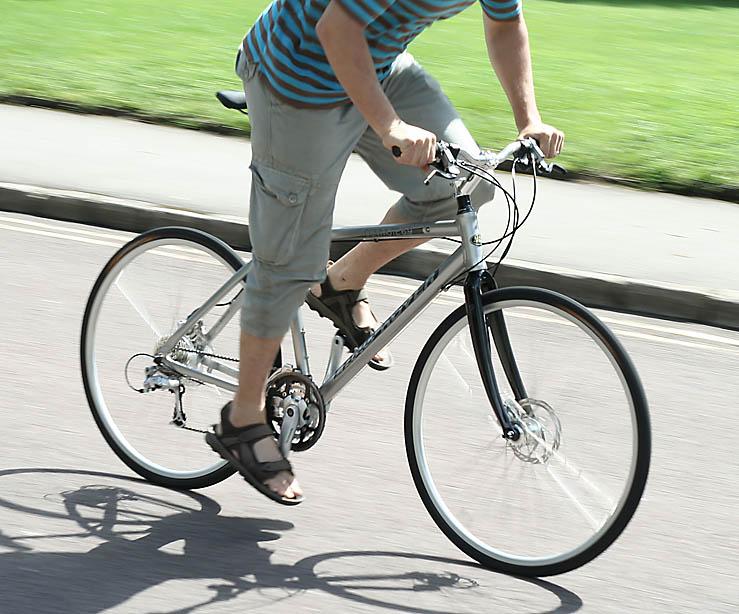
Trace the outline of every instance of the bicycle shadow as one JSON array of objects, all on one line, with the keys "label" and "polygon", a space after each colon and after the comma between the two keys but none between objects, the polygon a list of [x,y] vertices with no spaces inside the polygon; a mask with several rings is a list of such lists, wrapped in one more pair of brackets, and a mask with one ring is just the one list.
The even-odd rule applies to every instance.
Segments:
[{"label": "bicycle shadow", "polygon": [[[469,562],[401,552],[357,551],[333,552],[307,557],[291,566],[270,561],[273,551],[263,545],[276,540],[295,526],[289,522],[264,518],[221,517],[221,507],[210,498],[192,492],[178,493],[198,505],[199,509],[133,490],[133,485],[145,483],[114,474],[54,469],[15,469],[0,471],[0,477],[24,473],[70,474],[124,480],[127,485],[91,484],[59,493],[63,513],[25,506],[0,498],[0,505],[21,513],[74,522],[81,531],[72,533],[32,535],[27,532],[14,538],[0,530],[0,546],[10,551],[0,554],[0,575],[3,579],[3,607],[10,611],[97,613],[116,606],[146,590],[172,580],[218,580],[206,587],[211,592],[207,599],[179,609],[161,611],[156,614],[188,614],[210,605],[231,600],[255,590],[263,600],[274,603],[307,591],[320,591],[352,601],[396,611],[436,614],[435,610],[410,605],[407,595],[418,592],[443,592],[447,595],[477,587],[476,581],[451,571],[432,572],[413,570],[421,561],[437,563],[442,569],[447,566],[481,569]],[[326,576],[315,571],[320,562],[347,557],[390,557],[408,560],[409,572]],[[91,550],[47,553],[33,548],[34,540],[74,538],[103,540]],[[556,595],[561,604],[550,613],[576,612],[583,605],[579,596],[551,582],[523,579]],[[399,596],[390,602],[374,596],[379,590]]]}]

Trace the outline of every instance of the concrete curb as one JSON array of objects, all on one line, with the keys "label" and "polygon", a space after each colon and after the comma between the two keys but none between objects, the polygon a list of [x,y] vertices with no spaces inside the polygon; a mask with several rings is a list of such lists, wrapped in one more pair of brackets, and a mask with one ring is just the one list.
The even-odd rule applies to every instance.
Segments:
[{"label": "concrete curb", "polygon": [[[739,331],[739,293],[728,292],[711,294],[701,289],[511,260],[506,260],[498,271],[497,280],[501,286],[525,285],[542,287],[563,293],[590,307],[643,315],[677,321],[691,322]],[[0,182],[0,210],[132,232],[141,232],[159,226],[186,226],[199,229],[219,237],[236,249],[247,251],[251,249],[247,224],[235,219],[209,216],[170,207],[93,194]],[[433,247],[415,250],[397,259],[380,271],[384,273],[422,280],[446,257],[446,253]],[[332,246],[332,258],[337,258],[353,246],[350,242]]]}]

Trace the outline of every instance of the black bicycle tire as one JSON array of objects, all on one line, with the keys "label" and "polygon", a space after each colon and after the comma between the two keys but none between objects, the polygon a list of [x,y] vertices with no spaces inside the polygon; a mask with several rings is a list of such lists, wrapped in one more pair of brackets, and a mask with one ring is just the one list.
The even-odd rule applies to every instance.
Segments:
[{"label": "black bicycle tire", "polygon": [[413,419],[415,400],[421,375],[431,353],[443,335],[462,318],[467,318],[467,309],[462,306],[453,311],[436,329],[425,345],[416,363],[410,379],[407,393],[404,420],[404,430],[406,453],[415,486],[427,510],[438,527],[460,550],[488,569],[512,575],[535,577],[558,575],[578,568],[594,559],[604,551],[619,537],[634,515],[643,494],[649,470],[651,451],[651,438],[650,421],[646,396],[636,369],[622,345],[609,329],[587,308],[562,294],[540,288],[526,287],[509,287],[486,293],[483,297],[483,305],[488,306],[497,302],[515,300],[535,301],[565,310],[570,315],[579,319],[596,332],[616,360],[626,379],[626,384],[634,404],[637,434],[637,450],[634,477],[622,509],[608,530],[596,541],[586,549],[573,557],[551,564],[532,566],[519,565],[498,559],[481,552],[465,541],[448,525],[437,509],[424,484],[417,461],[413,433]]},{"label": "black bicycle tire", "polygon": [[236,470],[227,464],[207,474],[194,478],[178,479],[160,475],[145,468],[131,458],[109,433],[98,412],[91,389],[85,351],[91,311],[100,288],[106,278],[120,260],[133,250],[149,242],[170,238],[191,241],[215,252],[236,271],[242,266],[243,262],[233,249],[219,239],[199,230],[182,227],[163,227],[153,229],[139,235],[119,249],[108,261],[97,278],[87,302],[83,318],[81,335],[80,356],[83,384],[88,404],[96,424],[107,443],[118,457],[131,469],[146,480],[158,485],[179,490],[187,490],[203,488],[219,483],[234,474]]}]

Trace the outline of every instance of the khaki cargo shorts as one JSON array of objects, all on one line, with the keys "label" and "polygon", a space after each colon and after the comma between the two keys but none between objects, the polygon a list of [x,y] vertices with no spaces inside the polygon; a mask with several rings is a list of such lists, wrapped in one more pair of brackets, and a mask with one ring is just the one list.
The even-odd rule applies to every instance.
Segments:
[{"label": "khaki cargo shorts", "polygon": [[[341,174],[352,151],[358,153],[387,186],[403,195],[393,206],[398,218],[408,221],[431,221],[453,218],[456,211],[452,185],[438,179],[424,186],[422,170],[398,164],[351,103],[328,109],[298,108],[280,99],[264,84],[257,65],[251,64],[240,49],[235,70],[244,82],[251,124],[252,172],[249,219],[253,256],[242,313],[242,330],[257,337],[276,338],[283,336],[310,286],[325,279],[335,198]],[[434,132],[440,139],[457,144],[471,152],[478,151],[477,145],[439,85],[407,52],[395,61],[391,75],[383,82],[383,89],[401,118],[406,122]],[[485,183],[472,196],[476,208],[493,198],[493,189]]]}]

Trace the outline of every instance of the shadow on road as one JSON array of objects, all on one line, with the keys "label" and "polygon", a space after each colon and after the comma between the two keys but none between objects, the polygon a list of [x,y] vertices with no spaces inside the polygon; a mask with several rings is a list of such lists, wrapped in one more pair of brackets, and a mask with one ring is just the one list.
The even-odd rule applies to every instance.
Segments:
[{"label": "shadow on road", "polygon": [[[112,474],[58,469],[20,469],[0,470],[0,478],[20,474],[63,474],[125,481],[123,485],[89,484],[44,498],[62,506],[63,511],[42,510],[0,498],[0,505],[20,513],[43,517],[53,526],[76,524],[74,532],[33,534],[28,531],[14,538],[0,529],[0,547],[10,551],[0,554],[0,575],[3,579],[3,605],[9,612],[34,611],[74,612],[78,614],[92,614],[111,608],[146,590],[171,580],[219,580],[207,586],[209,598],[186,608],[158,610],[158,614],[187,614],[214,603],[232,600],[249,591],[258,591],[261,597],[274,603],[307,591],[320,591],[356,602],[406,612],[433,614],[437,611],[414,606],[409,596],[415,593],[443,592],[448,596],[477,587],[478,583],[447,568],[481,568],[465,561],[400,552],[359,551],[332,552],[308,557],[290,566],[269,561],[273,551],[263,544],[280,539],[281,533],[294,527],[290,522],[264,518],[244,518],[220,516],[221,508],[214,500],[199,494],[177,492],[180,503],[134,490],[146,482]],[[330,560],[381,557],[407,560],[407,572],[392,574],[327,575],[316,572],[317,565]],[[549,581],[522,579],[556,595],[561,605],[548,612],[565,613],[578,611],[583,603],[577,595]],[[73,538],[78,551],[58,552],[59,545]],[[32,544],[54,541],[54,552],[42,551]],[[423,561],[444,571],[417,571]],[[90,549],[77,546],[87,537],[96,545]],[[376,597],[379,593],[397,595],[397,599],[386,601]]]}]

